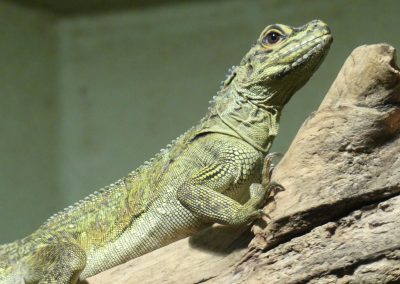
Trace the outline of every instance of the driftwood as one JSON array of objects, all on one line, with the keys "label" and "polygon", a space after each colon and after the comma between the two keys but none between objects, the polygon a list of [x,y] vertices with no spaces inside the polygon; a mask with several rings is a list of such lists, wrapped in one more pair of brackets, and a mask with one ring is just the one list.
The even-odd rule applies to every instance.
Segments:
[{"label": "driftwood", "polygon": [[288,151],[275,169],[272,179],[282,185],[286,190],[275,193],[265,208],[271,219],[257,222],[252,229],[256,236],[250,234],[248,228],[230,228],[215,226],[198,236],[182,240],[89,279],[89,283],[306,283],[400,283],[400,73],[396,65],[394,48],[385,44],[358,47],[348,58],[317,112],[311,115],[301,128]]}]

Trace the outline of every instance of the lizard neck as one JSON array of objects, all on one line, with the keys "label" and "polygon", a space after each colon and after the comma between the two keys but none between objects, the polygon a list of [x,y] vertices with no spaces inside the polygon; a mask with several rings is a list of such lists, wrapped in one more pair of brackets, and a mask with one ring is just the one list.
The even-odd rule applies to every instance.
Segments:
[{"label": "lizard neck", "polygon": [[225,132],[241,138],[258,150],[267,153],[278,131],[279,125],[279,119],[281,111],[281,107],[272,105],[268,100],[272,97],[265,94],[259,94],[240,87],[233,81],[229,85],[222,89],[220,94],[215,99],[211,111],[217,117],[221,120],[224,126],[220,125],[219,128],[225,128]]},{"label": "lizard neck", "polygon": [[278,131],[281,108],[269,104],[268,99],[272,96],[265,96],[265,94],[257,94],[239,86],[234,81],[223,91],[227,92],[219,98],[216,102],[215,108],[218,115],[225,124],[235,131],[238,135],[255,148],[263,152],[268,152],[275,137]]}]

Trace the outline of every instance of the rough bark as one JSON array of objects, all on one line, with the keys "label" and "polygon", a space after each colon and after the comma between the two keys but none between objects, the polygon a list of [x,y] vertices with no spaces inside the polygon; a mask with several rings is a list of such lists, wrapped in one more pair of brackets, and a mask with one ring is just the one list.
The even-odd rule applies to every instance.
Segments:
[{"label": "rough bark", "polygon": [[265,208],[271,219],[258,222],[252,227],[256,237],[252,237],[245,228],[228,228],[216,226],[198,236],[182,240],[89,279],[89,283],[315,283],[400,283],[400,75],[395,59],[395,48],[385,44],[360,46],[349,56],[317,112],[310,116],[299,131],[290,148],[276,168],[272,178],[286,189],[271,197]]}]

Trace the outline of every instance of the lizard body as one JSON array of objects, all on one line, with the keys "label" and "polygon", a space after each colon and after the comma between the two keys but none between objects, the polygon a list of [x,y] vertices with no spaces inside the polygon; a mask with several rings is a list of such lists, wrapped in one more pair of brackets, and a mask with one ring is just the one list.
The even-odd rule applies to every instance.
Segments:
[{"label": "lizard body", "polygon": [[264,29],[256,43],[222,83],[221,89],[212,101],[208,113],[199,123],[174,141],[147,163],[115,183],[56,214],[49,219],[35,232],[23,239],[0,246],[0,284],[21,283],[57,283],[74,284],[81,280],[199,231],[213,223],[232,225],[245,224],[260,216],[262,212],[258,209],[268,193],[268,185],[259,186],[264,159],[278,130],[279,118],[283,107],[293,94],[306,83],[322,61],[328,50],[332,39],[328,27],[323,22],[316,20],[298,28],[281,25],[272,25]]}]

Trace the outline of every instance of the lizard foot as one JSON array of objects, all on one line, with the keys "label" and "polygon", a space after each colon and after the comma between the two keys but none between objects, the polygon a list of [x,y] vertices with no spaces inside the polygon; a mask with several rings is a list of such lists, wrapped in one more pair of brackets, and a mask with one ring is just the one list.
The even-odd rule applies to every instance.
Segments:
[{"label": "lizard foot", "polygon": [[272,174],[275,168],[275,164],[273,164],[273,160],[278,157],[281,158],[282,156],[282,154],[280,153],[274,152],[266,155],[265,159],[264,157],[264,162],[262,172],[262,185],[266,186],[267,187],[270,183]]}]

